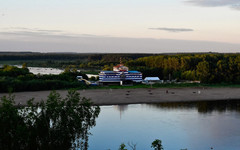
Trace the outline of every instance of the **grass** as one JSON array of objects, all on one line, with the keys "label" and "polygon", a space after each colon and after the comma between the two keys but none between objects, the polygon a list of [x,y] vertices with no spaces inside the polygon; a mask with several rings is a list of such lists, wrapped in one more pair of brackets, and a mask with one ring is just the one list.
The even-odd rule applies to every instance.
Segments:
[{"label": "grass", "polygon": [[226,83],[218,83],[214,84],[202,84],[202,86],[209,87],[217,88],[226,87],[230,87],[239,88],[240,86],[240,84],[236,84]]},{"label": "grass", "polygon": [[[188,88],[193,87],[191,88],[198,87],[203,87],[220,88],[227,87],[232,88],[232,87],[236,88],[240,88],[240,84],[232,84],[224,83],[212,84],[194,83],[167,83],[163,84],[154,84],[153,83],[152,88]],[[85,89],[129,89],[146,88],[151,88],[151,85],[141,84],[135,84],[137,85],[129,86],[112,85],[106,86],[90,86],[87,88]]]},{"label": "grass", "polygon": [[97,70],[89,70],[83,69],[82,73],[87,74],[99,75],[99,72],[101,71]]}]

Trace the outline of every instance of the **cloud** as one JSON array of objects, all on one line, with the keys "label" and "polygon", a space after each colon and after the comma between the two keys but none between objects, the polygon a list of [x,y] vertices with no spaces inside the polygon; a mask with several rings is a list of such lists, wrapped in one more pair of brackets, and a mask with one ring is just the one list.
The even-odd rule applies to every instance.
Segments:
[{"label": "cloud", "polygon": [[187,3],[199,6],[206,7],[218,7],[225,6],[229,7],[233,9],[240,10],[240,1],[238,0],[186,0],[188,1],[184,1]]},{"label": "cloud", "polygon": [[43,37],[54,38],[68,38],[85,37],[95,37],[98,35],[84,34],[75,34],[64,32],[66,31],[58,30],[44,29],[34,28],[16,27],[11,27],[9,28],[4,28],[4,31],[0,32],[1,35],[6,35],[14,37],[15,36],[20,37],[18,36],[25,37],[32,37],[39,38]]},{"label": "cloud", "polygon": [[237,5],[232,5],[231,8],[236,10],[240,10],[240,4],[235,4]]},{"label": "cloud", "polygon": [[34,28],[17,27],[11,27],[9,28],[4,28],[4,32],[1,33],[4,33],[8,34],[6,33],[21,35],[51,35],[60,34],[64,32],[60,30],[49,30]]},{"label": "cloud", "polygon": [[[133,38],[113,37],[104,35],[104,36],[93,35],[85,34],[70,34],[60,30],[50,30],[22,28],[11,28],[5,29],[0,32],[0,51],[24,51],[47,52],[65,52],[94,53],[100,53],[98,52],[107,53],[151,53],[174,52],[206,52],[210,51],[215,52],[239,52],[240,44],[234,44],[213,42],[199,41],[174,40],[166,39]],[[153,30],[157,30],[162,29],[166,30],[172,29],[171,32],[175,29],[175,32],[184,32],[181,30],[193,30],[191,29],[171,28],[150,28]]]},{"label": "cloud", "polygon": [[210,52],[208,51],[217,52],[232,52],[234,53],[239,52],[240,44],[234,44],[214,42],[200,41],[175,40],[165,39],[158,39],[136,38],[102,37],[88,37],[66,38],[60,38],[57,37],[53,38],[48,38],[46,41],[44,37],[34,41],[24,41],[21,39],[14,39],[16,40],[8,39],[0,39],[0,51],[23,51],[46,52],[67,52],[90,53],[147,53],[182,52]]},{"label": "cloud", "polygon": [[155,30],[161,30],[171,32],[190,32],[195,31],[193,29],[185,28],[168,28],[162,27],[160,28],[150,28],[148,29]]}]

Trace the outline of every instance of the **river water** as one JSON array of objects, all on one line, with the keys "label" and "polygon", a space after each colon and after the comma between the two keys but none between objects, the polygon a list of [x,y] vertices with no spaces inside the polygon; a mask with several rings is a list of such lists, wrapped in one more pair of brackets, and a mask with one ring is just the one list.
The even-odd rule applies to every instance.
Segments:
[{"label": "river water", "polygon": [[[178,150],[182,149],[195,150],[210,150],[211,148],[215,150],[240,150],[240,101],[223,101],[219,102],[209,102],[187,103],[173,103],[151,104],[118,105],[114,106],[101,106],[101,111],[99,116],[96,121],[96,126],[89,131],[93,134],[89,136],[89,150],[114,150],[118,149],[121,143],[126,143],[128,150],[131,150],[127,143],[136,144],[137,150],[151,150],[151,143],[156,139],[160,139],[165,150]],[[36,74],[60,74],[63,70],[51,68],[47,68],[29,67],[30,71]]]},{"label": "river water", "polygon": [[127,143],[132,143],[136,144],[137,150],[151,150],[151,143],[156,139],[160,139],[165,150],[178,150],[182,149],[195,150],[210,150],[211,148],[217,150],[240,150],[240,101],[228,102],[221,102],[181,103],[149,104],[122,105],[118,106],[102,106],[100,114],[97,120],[97,125],[90,131],[92,134],[89,139],[90,150],[105,150],[109,149],[114,150],[118,149],[121,143],[125,143],[128,149],[131,150]]},{"label": "river water", "polygon": [[[29,71],[34,74],[36,74],[49,75],[47,74],[57,75],[64,72],[64,70],[62,69],[54,68],[44,67],[46,68],[42,67],[28,67]],[[98,77],[98,75],[89,74],[85,74],[89,77],[87,78],[91,78],[92,76],[94,77]],[[16,66],[20,68],[23,66],[17,65]]]}]

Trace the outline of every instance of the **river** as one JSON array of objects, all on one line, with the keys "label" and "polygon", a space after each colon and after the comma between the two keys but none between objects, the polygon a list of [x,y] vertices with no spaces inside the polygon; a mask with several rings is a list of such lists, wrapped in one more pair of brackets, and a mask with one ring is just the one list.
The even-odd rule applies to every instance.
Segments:
[{"label": "river", "polygon": [[[136,144],[138,150],[151,150],[151,143],[156,139],[160,139],[165,150],[178,150],[182,149],[195,150],[210,150],[211,148],[215,150],[239,150],[240,148],[240,101],[221,101],[221,102],[175,103],[149,104],[120,105],[108,106],[101,106],[101,111],[99,116],[96,121],[96,126],[89,131],[93,134],[89,136],[89,150],[107,150],[109,149],[114,150],[118,149],[121,143],[126,143],[128,150],[131,150],[127,143]],[[59,69],[47,68],[29,67],[30,71],[36,74],[40,73],[49,74],[58,74],[63,71]]]},{"label": "river", "polygon": [[[64,72],[64,70],[62,69],[54,68],[44,67],[46,68],[42,67],[28,67],[29,71],[34,74],[39,74],[46,75],[48,74],[57,75]],[[99,75],[89,74],[85,74],[89,77],[88,78],[94,77],[97,78],[98,76]],[[20,65],[14,65],[20,68],[23,66]],[[78,71],[80,71],[79,69]]]},{"label": "river", "polygon": [[89,150],[105,150],[109,149],[114,150],[118,149],[121,143],[125,143],[128,149],[131,150],[127,143],[132,143],[136,144],[137,150],[151,150],[151,143],[156,139],[161,139],[164,150],[178,150],[182,149],[195,150],[210,150],[211,148],[217,150],[240,150],[240,127],[239,129],[240,121],[240,101],[235,101],[231,102],[225,101],[220,102],[212,102],[190,103],[176,103],[154,104],[153,105],[147,104],[124,105],[116,106],[102,106],[100,114],[96,121],[96,126],[89,131],[93,134],[90,137],[89,146],[90,144]]}]

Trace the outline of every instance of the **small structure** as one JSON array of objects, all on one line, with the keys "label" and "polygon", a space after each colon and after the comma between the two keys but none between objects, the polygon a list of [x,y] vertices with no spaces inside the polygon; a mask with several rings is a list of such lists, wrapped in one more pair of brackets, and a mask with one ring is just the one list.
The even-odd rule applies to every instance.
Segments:
[{"label": "small structure", "polygon": [[77,76],[76,79],[81,82],[85,83],[87,85],[98,85],[95,83],[93,83],[85,79],[81,76]]},{"label": "small structure", "polygon": [[160,80],[159,77],[146,77],[143,81],[144,84],[150,84],[159,83],[163,83],[163,80]]},{"label": "small structure", "polygon": [[118,65],[113,67],[113,71],[123,71],[124,72],[129,70],[129,68],[128,67],[123,65],[122,60],[120,57],[120,64],[118,64]]},{"label": "small structure", "polygon": [[160,81],[159,77],[147,77],[143,80],[151,82],[157,81]]},{"label": "small structure", "polygon": [[113,71],[128,71],[128,67],[124,66],[123,64],[119,64],[119,65],[113,67]]},{"label": "small structure", "polygon": [[82,76],[78,76],[77,75],[76,79],[80,80],[84,78]]}]

